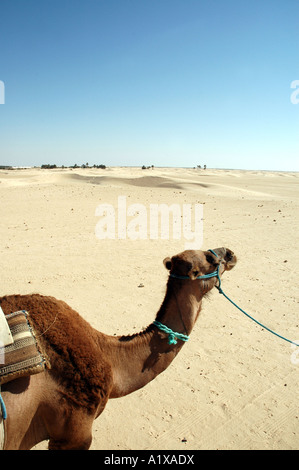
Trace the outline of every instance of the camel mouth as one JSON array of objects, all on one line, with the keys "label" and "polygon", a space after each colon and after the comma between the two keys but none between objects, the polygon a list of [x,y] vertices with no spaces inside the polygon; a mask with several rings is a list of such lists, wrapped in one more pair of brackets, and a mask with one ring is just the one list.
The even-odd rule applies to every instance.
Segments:
[{"label": "camel mouth", "polygon": [[230,250],[227,249],[227,254],[225,260],[226,264],[225,266],[227,271],[228,271],[234,268],[237,263],[237,258],[235,254]]},{"label": "camel mouth", "polygon": [[225,271],[228,271],[234,268],[234,267],[237,263],[237,258],[233,251],[227,248],[221,247],[223,248],[218,248],[212,251],[216,254],[216,255],[220,261],[221,264],[223,268],[222,273]]}]

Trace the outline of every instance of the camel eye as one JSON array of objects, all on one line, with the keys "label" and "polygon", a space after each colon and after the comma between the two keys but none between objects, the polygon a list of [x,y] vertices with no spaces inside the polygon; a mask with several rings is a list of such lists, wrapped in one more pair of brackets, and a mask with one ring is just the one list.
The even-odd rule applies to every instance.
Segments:
[{"label": "camel eye", "polygon": [[210,255],[206,255],[206,259],[208,263],[213,264],[215,264],[215,259]]}]

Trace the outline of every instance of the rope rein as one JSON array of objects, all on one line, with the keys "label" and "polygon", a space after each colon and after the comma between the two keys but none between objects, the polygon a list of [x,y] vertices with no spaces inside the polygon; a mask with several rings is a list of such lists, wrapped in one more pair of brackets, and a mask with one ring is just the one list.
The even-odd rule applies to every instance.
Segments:
[{"label": "rope rein", "polygon": [[[216,286],[220,294],[221,294],[238,309],[245,315],[257,324],[271,333],[276,336],[298,347],[299,347],[299,344],[277,333],[260,322],[254,318],[246,312],[240,307],[231,299],[226,295],[222,289],[219,284],[219,286]],[[220,284],[220,278],[218,278],[219,282]]]},{"label": "rope rein", "polygon": [[[269,332],[278,337],[294,345],[299,347],[299,344],[298,344],[291,340],[277,333],[271,329],[261,323],[246,312],[240,307],[231,299],[226,295],[221,287],[221,281],[219,273],[219,267],[218,265],[217,273],[217,277],[219,285],[215,287],[219,290],[220,295],[221,294],[238,309],[245,315],[257,324]],[[210,251],[215,255],[218,257],[216,253],[211,250],[208,251]]]}]

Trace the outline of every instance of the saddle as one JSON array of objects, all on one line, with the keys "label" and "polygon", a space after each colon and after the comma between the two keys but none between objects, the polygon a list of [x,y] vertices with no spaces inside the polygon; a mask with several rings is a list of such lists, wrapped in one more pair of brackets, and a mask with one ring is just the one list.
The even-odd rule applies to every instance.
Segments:
[{"label": "saddle", "polygon": [[20,377],[28,376],[42,372],[46,366],[46,360],[39,346],[28,319],[28,313],[24,310],[19,311],[5,315],[0,306],[0,386],[5,383]]}]

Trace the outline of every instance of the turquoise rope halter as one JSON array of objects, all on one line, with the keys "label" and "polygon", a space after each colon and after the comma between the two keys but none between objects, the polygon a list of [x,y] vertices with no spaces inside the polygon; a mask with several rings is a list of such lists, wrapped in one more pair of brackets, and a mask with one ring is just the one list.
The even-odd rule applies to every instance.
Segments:
[{"label": "turquoise rope halter", "polygon": [[[298,347],[299,347],[299,344],[275,332],[261,323],[246,312],[240,307],[231,299],[226,295],[221,287],[221,281],[219,272],[220,264],[217,268],[217,270],[212,273],[196,277],[196,281],[198,279],[206,279],[214,277],[217,277],[218,282],[218,286],[215,286],[218,290],[220,294],[221,294],[238,309],[245,315],[257,324],[269,332],[278,337]],[[182,276],[174,274],[170,274],[171,277],[179,279],[190,279],[190,277],[188,276]],[[215,255],[218,259],[218,255],[211,249],[207,251],[209,251]]]}]

